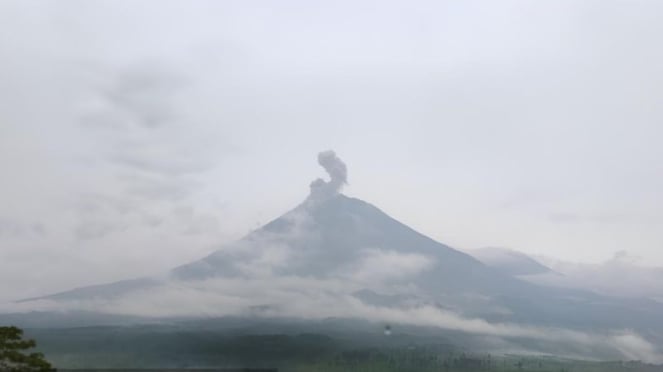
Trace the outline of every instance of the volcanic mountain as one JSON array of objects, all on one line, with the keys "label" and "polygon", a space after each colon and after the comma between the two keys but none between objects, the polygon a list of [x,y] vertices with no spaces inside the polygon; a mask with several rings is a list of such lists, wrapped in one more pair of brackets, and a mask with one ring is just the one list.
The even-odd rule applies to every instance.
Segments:
[{"label": "volcanic mountain", "polygon": [[441,295],[472,294],[504,295],[528,289],[529,285],[501,274],[468,255],[423,235],[394,219],[367,202],[341,194],[340,190],[346,181],[346,166],[332,151],[319,154],[319,162],[327,171],[331,178],[328,182],[318,178],[311,185],[311,193],[300,205],[237,241],[226,245],[200,260],[174,268],[163,278],[143,278],[81,288],[40,298],[62,300],[83,300],[87,298],[115,297],[144,288],[161,284],[165,281],[175,281],[179,283],[190,283],[215,279],[283,277],[297,277],[321,280],[325,279],[342,278],[371,287],[378,284],[382,287],[413,284],[425,292]]},{"label": "volcanic mountain", "polygon": [[82,288],[21,302],[22,308],[82,310],[98,313],[161,317],[186,316],[190,317],[255,316],[301,318],[358,318],[446,328],[501,337],[540,338],[561,343],[588,339],[592,343],[600,343],[580,332],[599,332],[601,340],[623,335],[627,328],[626,335],[645,345],[662,342],[663,328],[659,317],[663,312],[663,306],[655,302],[643,300],[619,300],[584,291],[538,286],[490,267],[470,256],[421,234],[366,202],[339,193],[346,180],[346,167],[333,152],[322,152],[317,159],[330,175],[330,181],[318,179],[311,184],[311,193],[301,204],[236,242],[226,245],[200,260],[177,267],[159,277],[143,278]]},{"label": "volcanic mountain", "polygon": [[39,298],[43,300],[74,301],[114,298],[173,283],[184,286],[217,280],[273,280],[277,278],[301,278],[321,281],[337,279],[347,281],[362,294],[380,292],[393,293],[392,287],[407,286],[415,290],[407,296],[438,302],[444,306],[455,307],[460,300],[466,304],[479,301],[480,308],[486,304],[480,298],[513,295],[530,291],[532,286],[491,269],[472,257],[419,233],[389,216],[376,207],[361,200],[337,193],[320,197],[309,197],[297,207],[235,242],[224,246],[200,260],[177,267],[161,278],[140,278],[108,284],[85,287]]}]

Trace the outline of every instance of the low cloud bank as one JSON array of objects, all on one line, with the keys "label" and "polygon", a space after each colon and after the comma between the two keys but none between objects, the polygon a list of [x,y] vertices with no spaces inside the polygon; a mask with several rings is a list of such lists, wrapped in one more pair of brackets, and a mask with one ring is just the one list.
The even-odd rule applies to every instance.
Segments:
[{"label": "low cloud bank", "polygon": [[562,287],[586,289],[606,295],[631,298],[649,298],[663,302],[663,267],[648,266],[635,257],[631,256],[627,252],[619,251],[611,259],[599,264],[589,264],[564,261],[543,257],[537,258],[555,272],[525,278],[528,280],[540,284]]},{"label": "low cloud bank", "polygon": [[315,320],[330,318],[357,318],[373,322],[438,328],[500,338],[506,340],[527,339],[577,351],[576,357],[592,357],[596,355],[609,355],[629,360],[639,360],[655,363],[663,363],[663,356],[655,346],[638,334],[629,330],[589,333],[570,329],[528,326],[511,323],[492,323],[480,318],[470,318],[425,302],[415,305],[378,306],[366,303],[352,294],[365,288],[364,284],[349,278],[318,279],[294,276],[274,276],[267,274],[251,279],[225,279],[217,278],[200,281],[165,280],[161,286],[147,290],[139,290],[118,298],[59,302],[42,300],[26,304],[15,304],[0,310],[9,311],[58,311],[83,310],[106,313],[160,318],[185,316],[206,317],[234,316],[287,317]]}]

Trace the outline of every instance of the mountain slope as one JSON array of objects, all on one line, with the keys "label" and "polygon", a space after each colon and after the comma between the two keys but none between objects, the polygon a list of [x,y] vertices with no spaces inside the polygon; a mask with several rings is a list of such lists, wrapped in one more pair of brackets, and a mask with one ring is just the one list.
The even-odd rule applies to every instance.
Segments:
[{"label": "mountain slope", "polygon": [[488,266],[508,275],[514,276],[533,275],[547,273],[552,271],[549,267],[545,266],[527,255],[510,249],[493,247],[488,247],[484,248],[476,249],[466,252]]},{"label": "mountain slope", "polygon": [[259,250],[261,245],[283,250],[289,255],[287,265],[273,267],[277,274],[322,277],[336,274],[346,266],[366,258],[375,260],[374,265],[379,265],[380,252],[404,259],[418,257],[428,261],[427,269],[422,271],[426,278],[425,285],[431,289],[446,290],[497,291],[500,286],[495,282],[513,282],[468,255],[429,238],[390,217],[374,206],[361,200],[339,194],[321,201],[309,199],[293,210],[269,223],[233,245],[217,251],[202,260],[175,268],[172,273],[176,278],[189,280],[220,276],[243,275],[242,267],[252,264],[259,265],[248,252]]}]

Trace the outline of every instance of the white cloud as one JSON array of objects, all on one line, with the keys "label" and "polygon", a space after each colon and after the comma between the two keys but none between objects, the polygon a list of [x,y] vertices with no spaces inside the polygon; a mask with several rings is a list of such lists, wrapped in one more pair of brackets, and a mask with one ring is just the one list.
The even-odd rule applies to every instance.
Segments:
[{"label": "white cloud", "polygon": [[349,272],[349,276],[355,280],[366,283],[379,283],[392,280],[402,280],[426,270],[432,269],[435,263],[435,259],[422,254],[412,253],[401,253],[394,251],[371,248],[369,249],[364,249],[360,254],[359,260],[348,268],[344,268]]},{"label": "white cloud", "polygon": [[261,277],[254,279],[211,279],[203,281],[167,281],[158,287],[136,292],[115,299],[61,302],[41,301],[25,304],[4,305],[3,311],[38,310],[89,310],[117,314],[136,315],[148,317],[181,316],[203,316],[207,317],[248,315],[270,317],[297,317],[303,319],[318,320],[328,318],[355,318],[364,319],[372,322],[440,328],[505,339],[529,339],[549,343],[576,353],[568,356],[590,358],[596,353],[608,354],[630,360],[641,360],[651,362],[663,362],[663,354],[653,345],[637,333],[628,330],[600,331],[593,333],[569,329],[507,323],[492,323],[480,318],[469,318],[457,313],[431,305],[397,306],[392,307],[368,305],[351,294],[363,286],[347,279],[320,279],[291,276],[271,276],[261,273]]},{"label": "white cloud", "polygon": [[526,279],[533,282],[548,285],[575,288],[581,288],[612,296],[632,298],[642,298],[659,299],[663,298],[663,267],[648,265],[641,260],[623,251],[618,251],[614,257],[600,264],[587,264],[543,257],[538,258],[555,272],[541,275],[526,276]]}]

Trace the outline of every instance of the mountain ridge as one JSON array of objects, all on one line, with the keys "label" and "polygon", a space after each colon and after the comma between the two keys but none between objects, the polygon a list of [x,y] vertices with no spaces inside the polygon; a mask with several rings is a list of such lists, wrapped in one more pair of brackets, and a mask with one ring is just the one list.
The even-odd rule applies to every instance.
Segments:
[{"label": "mountain ridge", "polygon": [[603,343],[612,350],[629,350],[621,342],[636,342],[652,358],[658,358],[654,344],[663,346],[663,325],[657,320],[663,305],[655,302],[615,299],[583,290],[540,286],[489,266],[468,254],[432,239],[390,216],[371,203],[339,193],[347,178],[345,165],[331,152],[320,153],[319,161],[330,174],[330,182],[319,179],[311,183],[311,193],[302,203],[240,239],[225,245],[198,260],[175,267],[160,276],[139,278],[80,288],[22,301],[23,310],[44,302],[56,309],[81,310],[99,314],[145,316],[154,319],[204,318],[230,316],[299,318],[303,319],[350,318],[442,328],[508,339],[537,339],[547,342]]}]

